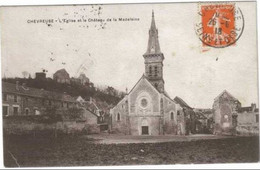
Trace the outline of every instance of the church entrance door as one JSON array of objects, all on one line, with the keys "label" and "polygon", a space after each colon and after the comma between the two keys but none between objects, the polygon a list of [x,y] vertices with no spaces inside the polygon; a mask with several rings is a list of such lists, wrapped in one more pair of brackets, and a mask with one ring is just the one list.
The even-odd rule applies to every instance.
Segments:
[{"label": "church entrance door", "polygon": [[147,126],[142,126],[142,135],[149,135],[149,127]]}]

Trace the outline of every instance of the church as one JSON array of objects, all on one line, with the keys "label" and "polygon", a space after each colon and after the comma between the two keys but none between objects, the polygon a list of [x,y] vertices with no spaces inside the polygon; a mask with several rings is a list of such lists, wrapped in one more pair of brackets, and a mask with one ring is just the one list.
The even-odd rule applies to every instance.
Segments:
[{"label": "church", "polygon": [[156,27],[155,21],[154,12],[152,12],[152,19],[150,28],[149,33],[148,45],[147,50],[143,56],[144,58],[145,73],[141,77],[135,85],[124,97],[117,105],[110,110],[111,116],[111,131],[118,133],[122,133],[128,135],[162,135],[166,134],[181,135],[185,135],[185,116],[183,110],[180,105],[170,98],[165,89],[164,86],[165,83],[163,77],[163,66],[164,54],[161,52],[159,43],[158,34],[158,30]]}]

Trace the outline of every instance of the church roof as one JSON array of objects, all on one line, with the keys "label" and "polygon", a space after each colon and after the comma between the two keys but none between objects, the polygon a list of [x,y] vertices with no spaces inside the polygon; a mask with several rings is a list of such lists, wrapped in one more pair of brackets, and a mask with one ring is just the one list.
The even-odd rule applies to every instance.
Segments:
[{"label": "church roof", "polygon": [[158,31],[156,27],[154,16],[154,12],[152,12],[152,17],[151,26],[149,32],[149,37],[147,50],[145,54],[143,55],[158,54],[162,54],[160,48],[158,37]]},{"label": "church roof", "polygon": [[146,79],[149,84],[160,94],[162,94],[167,98],[175,103],[177,102],[170,98],[170,97],[166,91],[162,92],[161,92],[156,88],[152,85],[152,84],[147,78],[144,74],[142,76],[137,82],[134,86],[129,92],[127,95],[131,93],[133,90],[138,84],[142,79]]},{"label": "church roof", "polygon": [[181,105],[181,107],[186,107],[192,109],[184,100],[177,96],[174,98],[174,101]]},{"label": "church roof", "polygon": [[239,100],[234,97],[233,98],[233,94],[232,96],[227,90],[225,90],[217,96],[214,100],[215,102],[217,100],[225,93],[234,100],[237,101]]}]

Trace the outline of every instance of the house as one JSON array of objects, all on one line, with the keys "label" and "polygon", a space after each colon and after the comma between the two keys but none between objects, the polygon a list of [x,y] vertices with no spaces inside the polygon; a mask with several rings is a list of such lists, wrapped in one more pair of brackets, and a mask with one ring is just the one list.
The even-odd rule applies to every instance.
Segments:
[{"label": "house", "polygon": [[158,30],[155,24],[154,13],[152,13],[152,19],[151,26],[149,32],[149,37],[147,50],[145,54],[143,55],[145,63],[145,73],[141,77],[134,87],[129,91],[119,103],[110,110],[111,118],[111,130],[117,133],[121,133],[129,135],[161,135],[165,134],[184,135],[185,133],[185,120],[183,110],[180,105],[171,99],[164,88],[163,69],[163,65],[164,55],[160,49],[158,37]]},{"label": "house", "polygon": [[[82,101],[82,97],[79,96],[77,99],[77,100],[79,103],[79,107],[84,109],[86,111],[84,112],[91,113],[92,115],[93,119],[90,119],[92,120],[87,122],[92,122],[93,126],[94,125],[94,121],[95,122],[99,130],[99,132],[102,131],[107,131],[108,129],[110,119],[109,110],[109,105],[105,102],[100,101],[96,100],[91,97],[89,101],[84,100],[84,98]],[[93,116],[94,114],[95,116],[94,118]]]},{"label": "house", "polygon": [[68,72],[64,69],[59,69],[61,70],[56,71],[53,76],[53,80],[54,80],[59,83],[65,83],[70,84],[70,76]]},{"label": "house", "polygon": [[67,110],[76,106],[76,101],[69,95],[54,92],[43,90],[45,89],[39,89],[28,87],[25,84],[21,85],[17,81],[16,84],[4,82],[2,82],[2,99],[3,105],[2,103],[3,111],[3,116],[7,116],[14,115],[18,116],[23,115],[23,116],[30,115],[38,115],[43,114],[50,109],[54,109],[58,111],[56,112],[62,112]]},{"label": "house", "polygon": [[246,107],[242,107],[238,109],[237,126],[237,128],[236,129],[238,134],[246,134],[259,135],[259,109],[257,108],[255,103],[252,103],[251,106]]},{"label": "house", "polygon": [[35,79],[40,80],[41,81],[46,80],[46,73],[44,72],[36,72],[35,75]]},{"label": "house", "polygon": [[212,109],[205,108],[207,109],[201,108],[194,108],[193,111],[195,112],[196,124],[196,133],[213,133],[213,113]]},{"label": "house", "polygon": [[174,99],[174,101],[180,105],[183,109],[183,110],[185,117],[186,128],[186,132],[187,136],[189,134],[195,134],[196,132],[196,117],[195,112],[194,112],[192,107],[191,107],[181,98],[177,96]]},{"label": "house", "polygon": [[241,103],[227,91],[225,89],[223,92],[214,99],[213,108],[214,131],[213,133],[216,134],[234,134],[235,132],[236,127],[237,123],[237,112],[238,108],[241,108]]},{"label": "house", "polygon": [[86,84],[90,83],[88,76],[87,78],[86,75],[83,73],[81,73],[78,78],[80,81],[81,86],[82,85],[86,85]]},{"label": "house", "polygon": [[224,90],[221,94],[214,99],[213,108],[214,133],[215,134],[224,134],[233,135],[241,132],[242,133],[250,133],[259,134],[259,114],[255,104],[253,104],[249,107],[242,107],[240,101],[230,94],[228,91]]},{"label": "house", "polygon": [[74,77],[71,78],[71,82],[75,83],[76,84],[86,86],[93,87],[93,83],[91,83],[88,77],[83,73],[81,73],[78,78]]}]

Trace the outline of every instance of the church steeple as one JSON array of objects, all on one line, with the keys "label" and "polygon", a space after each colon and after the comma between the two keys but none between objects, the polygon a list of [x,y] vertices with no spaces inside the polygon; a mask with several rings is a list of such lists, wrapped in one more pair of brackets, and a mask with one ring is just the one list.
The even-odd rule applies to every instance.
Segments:
[{"label": "church steeple", "polygon": [[147,50],[145,54],[145,55],[152,54],[159,54],[161,53],[160,48],[158,37],[158,29],[156,27],[154,15],[154,11],[152,11],[152,17],[151,26],[149,32],[149,37]]},{"label": "church steeple", "polygon": [[163,64],[164,56],[160,49],[159,41],[158,36],[158,30],[156,27],[154,13],[152,10],[152,18],[151,25],[149,30],[149,34],[148,45],[146,53],[143,56],[145,60],[145,75],[148,79],[154,86],[156,88],[161,92],[165,91],[164,90],[163,70]]}]

